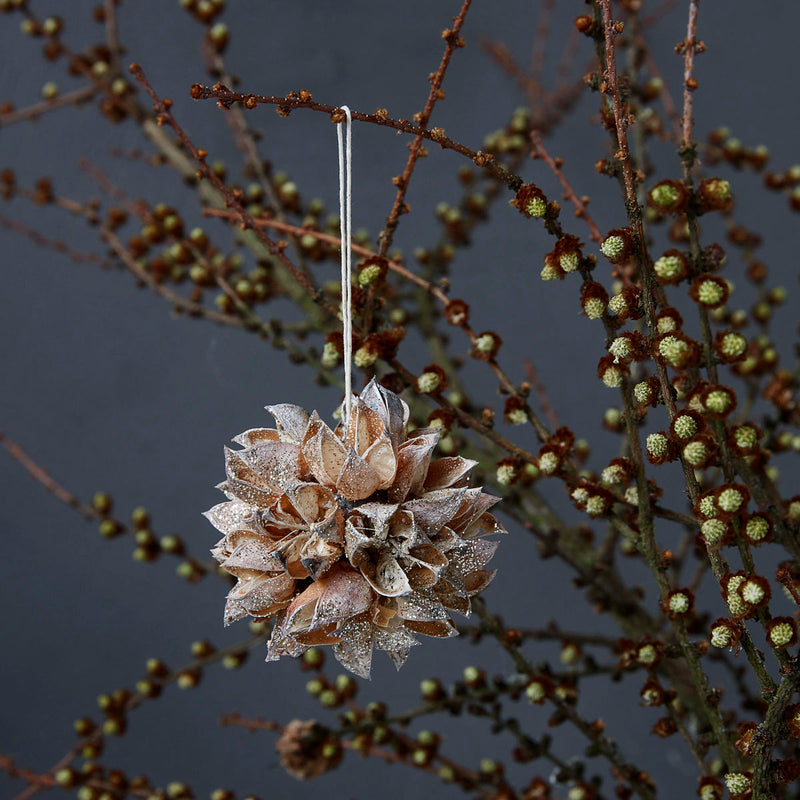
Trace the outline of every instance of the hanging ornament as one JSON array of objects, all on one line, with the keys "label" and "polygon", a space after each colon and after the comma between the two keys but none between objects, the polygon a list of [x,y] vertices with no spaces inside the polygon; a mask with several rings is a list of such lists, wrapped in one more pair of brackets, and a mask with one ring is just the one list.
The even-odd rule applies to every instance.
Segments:
[{"label": "hanging ornament", "polygon": [[343,169],[341,125],[339,129],[342,221],[342,277],[346,388],[341,423],[333,430],[318,416],[290,403],[266,407],[276,420],[276,429],[250,429],[234,439],[243,449],[225,449],[227,479],[219,487],[229,499],[205,513],[223,536],[211,553],[224,569],[238,580],[226,599],[225,624],[250,615],[258,620],[274,620],[266,660],[300,655],[311,646],[330,645],[344,668],[369,678],[373,649],[386,651],[399,670],[417,641],[416,634],[445,638],[458,634],[449,612],[470,614],[470,598],[488,585],[495,573],[485,568],[498,544],[484,537],[505,530],[488,511],[499,499],[468,486],[468,474],[477,462],[457,456],[432,459],[441,432],[437,429],[418,429],[408,434],[409,409],[404,401],[373,379],[357,397],[351,393],[350,270],[350,111],[344,107],[347,118],[347,169]]}]

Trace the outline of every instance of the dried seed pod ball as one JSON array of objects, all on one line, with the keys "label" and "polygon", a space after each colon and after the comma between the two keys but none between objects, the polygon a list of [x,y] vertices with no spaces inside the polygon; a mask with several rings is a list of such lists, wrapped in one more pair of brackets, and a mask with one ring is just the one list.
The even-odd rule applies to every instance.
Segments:
[{"label": "dried seed pod ball", "polygon": [[251,429],[235,439],[244,449],[226,451],[226,481],[219,486],[229,498],[205,514],[224,536],[212,552],[223,568],[238,580],[226,599],[225,624],[250,615],[259,620],[275,620],[266,660],[300,655],[315,645],[331,645],[335,656],[346,668],[363,677],[369,677],[373,649],[385,650],[399,668],[420,634],[437,637],[457,635],[449,612],[470,613],[470,598],[488,585],[495,573],[484,568],[498,546],[484,537],[504,530],[488,510],[498,499],[466,485],[474,462],[458,456],[432,459],[441,431],[427,428],[407,433],[409,409],[399,397],[373,380],[354,401],[347,426],[332,430],[318,415],[289,404],[267,407],[277,421],[277,430]]}]

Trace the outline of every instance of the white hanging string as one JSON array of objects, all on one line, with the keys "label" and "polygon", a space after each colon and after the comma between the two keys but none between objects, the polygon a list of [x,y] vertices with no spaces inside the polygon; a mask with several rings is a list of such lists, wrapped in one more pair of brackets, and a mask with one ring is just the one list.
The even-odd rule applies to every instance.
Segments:
[{"label": "white hanging string", "polygon": [[[352,395],[352,320],[351,275],[352,251],[351,243],[352,169],[352,119],[349,107],[345,105],[340,108],[345,112],[346,122],[337,124],[338,155],[339,167],[339,205],[341,250],[341,281],[343,332],[343,353],[345,390],[342,422],[345,426],[351,415]],[[347,128],[343,143],[342,125]]]}]

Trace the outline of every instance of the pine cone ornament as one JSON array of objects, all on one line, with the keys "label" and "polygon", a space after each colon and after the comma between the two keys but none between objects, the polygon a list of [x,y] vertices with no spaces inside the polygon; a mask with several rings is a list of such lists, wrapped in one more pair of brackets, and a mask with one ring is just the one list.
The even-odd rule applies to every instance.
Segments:
[{"label": "pine cone ornament", "polygon": [[224,535],[212,551],[215,558],[238,581],[227,597],[224,619],[227,624],[249,615],[259,620],[275,619],[266,660],[299,655],[312,646],[329,645],[343,666],[358,675],[369,678],[373,649],[386,650],[399,670],[417,641],[416,634],[445,638],[458,634],[449,613],[470,614],[470,598],[488,585],[495,571],[485,569],[498,544],[484,538],[505,529],[488,511],[499,499],[467,485],[469,472],[476,462],[457,456],[431,459],[440,435],[434,428],[407,432],[409,411],[405,401],[373,380],[353,402],[348,423],[333,430],[316,414],[288,404],[266,407],[277,422],[277,429],[251,429],[234,439],[243,449],[225,451],[227,480],[219,486],[229,499],[206,512],[207,519]]}]

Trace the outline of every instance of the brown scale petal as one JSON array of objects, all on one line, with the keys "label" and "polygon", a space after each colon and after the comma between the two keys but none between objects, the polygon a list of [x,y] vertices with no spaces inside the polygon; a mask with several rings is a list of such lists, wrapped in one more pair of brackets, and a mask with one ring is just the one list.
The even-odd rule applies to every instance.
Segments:
[{"label": "brown scale petal", "polygon": [[448,613],[434,593],[421,591],[411,592],[408,596],[395,598],[395,603],[398,614],[405,620],[424,621],[449,620]]},{"label": "brown scale petal", "polygon": [[425,492],[465,485],[470,471],[479,462],[456,456],[436,459],[430,465],[424,483]]},{"label": "brown scale petal", "polygon": [[380,481],[378,489],[386,489],[392,486],[397,470],[397,459],[391,441],[385,431],[369,448],[362,456],[364,460],[375,472],[378,476]]},{"label": "brown scale petal", "polygon": [[257,444],[269,441],[280,441],[280,435],[278,431],[274,429],[255,428],[257,429],[250,429],[233,438],[232,441],[244,447],[251,447]]},{"label": "brown scale petal", "polygon": [[391,501],[401,502],[411,494],[417,494],[423,485],[427,474],[431,456],[439,440],[438,432],[421,434],[401,444],[397,454],[397,467],[393,486],[389,488],[388,494]]},{"label": "brown scale petal", "polygon": [[268,643],[266,661],[276,661],[283,655],[287,655],[291,657],[299,657],[308,647],[300,644],[290,637],[285,635],[284,630],[284,623],[287,612],[283,611],[278,614],[270,639]]},{"label": "brown scale petal", "polygon": [[375,648],[386,651],[394,663],[395,667],[399,670],[409,655],[411,647],[418,645],[419,641],[408,631],[402,627],[389,629],[373,627],[373,644]]},{"label": "brown scale petal", "polygon": [[340,509],[332,491],[316,483],[300,483],[287,488],[286,493],[290,499],[294,508],[307,524],[317,523],[328,519]]},{"label": "brown scale petal", "polygon": [[277,565],[294,578],[300,579],[308,577],[308,571],[302,561],[302,554],[307,538],[303,531],[285,537],[270,551],[269,555]]},{"label": "brown scale petal", "polygon": [[465,493],[465,489],[444,489],[426,493],[423,497],[405,502],[402,507],[412,513],[416,524],[425,531],[438,531],[454,517],[461,507]]},{"label": "brown scale petal", "polygon": [[299,445],[288,442],[264,442],[236,453],[240,458],[258,477],[257,485],[270,487],[278,491],[283,491],[297,483],[306,471],[306,467]]},{"label": "brown scale petal", "polygon": [[453,593],[441,594],[437,592],[440,601],[445,608],[455,611],[464,616],[468,616],[471,611],[471,604],[467,597]]},{"label": "brown scale petal", "polygon": [[335,488],[337,479],[341,472],[347,457],[347,452],[344,446],[326,424],[319,419],[315,411],[312,416],[303,442],[302,451],[309,468],[316,479],[322,484],[331,488]]},{"label": "brown scale petal", "polygon": [[458,532],[461,532],[468,528],[474,521],[478,519],[490,508],[499,502],[499,498],[483,493],[482,489],[478,488],[466,489],[462,506],[449,522],[449,527]]},{"label": "brown scale petal", "polygon": [[343,548],[338,544],[326,541],[319,536],[315,535],[307,539],[300,552],[300,562],[307,573],[312,579],[317,580],[339,560]]},{"label": "brown scale petal", "polygon": [[203,514],[217,530],[225,534],[244,528],[253,517],[253,509],[249,504],[235,500],[221,503],[214,506]]},{"label": "brown scale petal", "polygon": [[282,441],[290,441],[298,444],[302,442],[310,419],[309,414],[299,406],[291,404],[279,404],[265,407],[267,411],[274,417],[278,426],[278,432]]},{"label": "brown scale petal", "polygon": [[481,568],[491,559],[499,544],[495,541],[488,541],[472,540],[448,553],[448,566],[457,570],[464,575]]},{"label": "brown scale petal", "polygon": [[406,622],[406,628],[414,632],[433,637],[440,638],[449,638],[458,635],[458,631],[452,621],[447,620],[427,622],[410,620]]},{"label": "brown scale petal", "polygon": [[395,394],[384,388],[373,379],[361,393],[358,398],[363,404],[378,414],[394,446],[398,447],[405,435],[409,417],[408,405]]},{"label": "brown scale petal", "polygon": [[351,619],[337,630],[337,637],[341,640],[333,645],[333,650],[336,657],[343,666],[361,677],[370,678],[373,643],[373,626],[369,614],[362,614]]},{"label": "brown scale petal", "polygon": [[344,439],[344,444],[348,449],[353,448],[358,455],[363,455],[384,432],[384,426],[379,414],[368,407],[356,397],[353,404]]},{"label": "brown scale petal", "polygon": [[466,539],[473,539],[500,533],[507,533],[505,527],[491,514],[485,513],[469,525],[466,529],[461,532],[461,536]]},{"label": "brown scale petal", "polygon": [[411,592],[411,587],[404,571],[397,560],[392,554],[384,552],[378,556],[377,563],[365,559],[359,566],[360,571],[375,591],[379,594],[386,597],[396,597]]},{"label": "brown scale petal", "polygon": [[496,575],[497,570],[476,570],[465,577],[465,589],[468,595],[472,596],[484,590],[489,585]]},{"label": "brown scale petal", "polygon": [[377,472],[371,467],[359,456],[352,449],[347,456],[341,471],[336,481],[336,492],[345,499],[351,501],[366,499],[376,491],[380,485],[380,478]]}]

